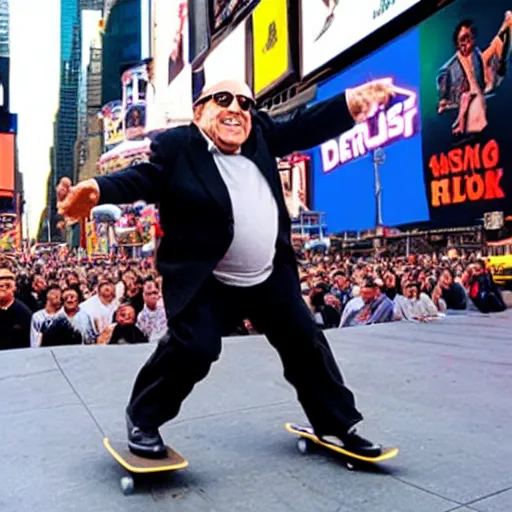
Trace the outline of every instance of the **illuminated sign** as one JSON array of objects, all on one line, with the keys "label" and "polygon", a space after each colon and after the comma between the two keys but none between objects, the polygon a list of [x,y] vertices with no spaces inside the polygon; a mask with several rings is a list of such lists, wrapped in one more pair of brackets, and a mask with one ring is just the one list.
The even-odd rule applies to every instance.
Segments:
[{"label": "illuminated sign", "polygon": [[374,150],[405,138],[410,138],[418,132],[418,105],[417,94],[410,90],[395,86],[396,97],[404,97],[404,101],[396,101],[389,107],[381,110],[374,116],[365,122],[356,124],[353,128],[342,134],[338,138],[329,140],[320,146],[323,172],[329,172],[342,165],[364,156]]},{"label": "illuminated sign", "polygon": [[433,178],[431,182],[431,205],[435,207],[465,202],[506,198],[500,183],[503,176],[503,170],[500,166],[500,148],[496,140],[492,139],[485,144],[475,144],[453,149],[447,152],[432,156],[429,163],[429,167]]},{"label": "illuminated sign", "polygon": [[254,11],[252,19],[253,41],[254,93],[258,96],[267,91],[288,75],[290,67],[288,23],[288,7],[287,0],[263,0]]},{"label": "illuminated sign", "polygon": [[318,0],[301,0],[301,33],[302,65],[302,76],[308,75],[316,70],[338,55],[346,51],[418,3],[421,0],[335,0],[330,2]]}]

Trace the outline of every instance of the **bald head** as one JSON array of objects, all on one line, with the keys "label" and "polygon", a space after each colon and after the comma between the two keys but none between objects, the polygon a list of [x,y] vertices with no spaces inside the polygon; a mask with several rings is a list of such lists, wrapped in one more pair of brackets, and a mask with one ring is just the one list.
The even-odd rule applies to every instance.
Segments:
[{"label": "bald head", "polygon": [[219,150],[227,154],[236,153],[248,138],[252,128],[252,120],[250,107],[254,105],[254,98],[251,90],[246,83],[236,80],[224,80],[214,84],[205,86],[194,105],[194,122],[215,144]]},{"label": "bald head", "polygon": [[244,82],[237,80],[226,79],[228,80],[223,80],[214,84],[206,84],[196,102],[200,102],[204,97],[214,94],[218,92],[229,92],[235,95],[242,95],[254,100],[253,94],[249,86]]}]

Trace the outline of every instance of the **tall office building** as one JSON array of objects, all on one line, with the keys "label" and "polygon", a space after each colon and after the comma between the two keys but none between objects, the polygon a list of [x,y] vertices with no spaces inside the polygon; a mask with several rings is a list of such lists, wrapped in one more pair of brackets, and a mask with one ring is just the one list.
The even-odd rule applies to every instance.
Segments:
[{"label": "tall office building", "polygon": [[9,0],[0,0],[0,57],[9,57]]},{"label": "tall office building", "polygon": [[54,135],[54,147],[52,168],[48,182],[48,190],[49,204],[47,204],[51,236],[52,241],[65,241],[65,233],[57,228],[58,216],[57,217],[55,190],[57,184],[63,176],[73,179],[74,169],[74,150],[77,136],[78,100],[78,89],[81,55],[80,19],[79,0],[61,0],[61,11],[60,60],[60,75],[59,104],[56,116]]}]

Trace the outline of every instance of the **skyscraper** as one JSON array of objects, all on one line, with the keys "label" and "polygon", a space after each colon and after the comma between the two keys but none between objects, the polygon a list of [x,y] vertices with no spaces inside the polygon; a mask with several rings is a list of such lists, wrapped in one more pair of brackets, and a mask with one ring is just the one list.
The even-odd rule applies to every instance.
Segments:
[{"label": "skyscraper", "polygon": [[50,200],[48,204],[52,241],[64,241],[64,233],[57,229],[57,218],[55,188],[62,177],[73,178],[74,162],[74,149],[77,136],[78,96],[78,86],[80,67],[80,57],[81,49],[79,0],[61,0],[60,70],[59,104],[56,119],[54,135],[54,163],[48,183],[48,196]]},{"label": "skyscraper", "polygon": [[9,0],[0,0],[0,57],[9,57]]}]

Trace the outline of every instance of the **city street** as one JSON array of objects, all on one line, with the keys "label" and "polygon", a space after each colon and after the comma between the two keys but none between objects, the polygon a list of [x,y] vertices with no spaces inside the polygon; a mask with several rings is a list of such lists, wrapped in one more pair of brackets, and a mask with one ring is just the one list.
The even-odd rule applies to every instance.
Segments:
[{"label": "city street", "polygon": [[372,471],[350,472],[332,455],[320,452],[303,456],[296,450],[296,439],[285,431],[284,422],[304,420],[291,388],[283,379],[278,358],[262,337],[231,338],[225,341],[224,352],[207,379],[198,385],[176,421],[163,428],[164,439],[190,461],[187,469],[142,480],[132,496],[122,496],[119,483],[125,472],[102,447],[102,436],[124,439],[124,408],[135,373],[151,351],[151,346],[101,346],[5,351],[0,359],[0,405],[2,477],[0,481],[0,510],[4,512],[47,511],[58,512],[171,511],[262,512],[292,511],[423,512],[510,512],[512,508],[512,445],[510,438],[512,422],[512,310],[490,316],[475,314],[455,315],[433,324],[397,323],[330,331],[328,335],[338,360],[366,418],[361,433],[386,445],[399,446],[400,456]]}]

